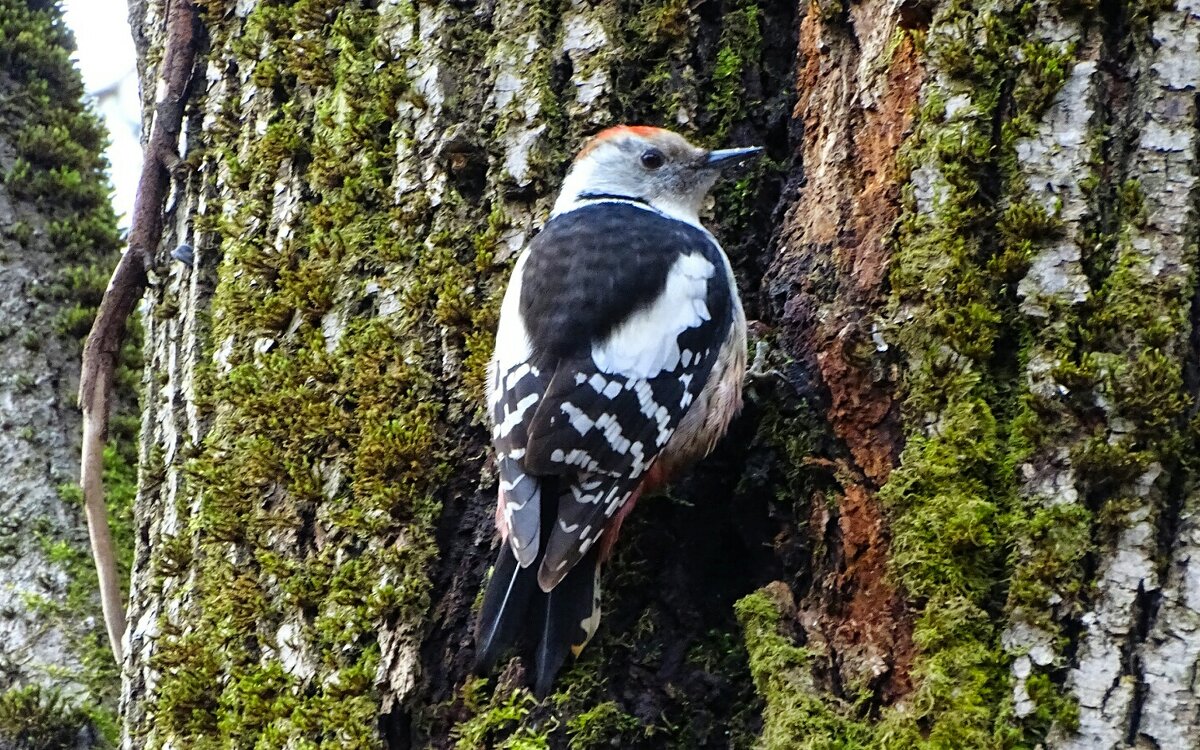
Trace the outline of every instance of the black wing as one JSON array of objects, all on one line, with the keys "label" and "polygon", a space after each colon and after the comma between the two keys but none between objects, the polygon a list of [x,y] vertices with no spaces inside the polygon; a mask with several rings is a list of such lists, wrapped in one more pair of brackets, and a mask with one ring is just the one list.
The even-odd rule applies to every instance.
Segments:
[{"label": "black wing", "polygon": [[530,361],[536,363],[542,390],[523,429],[520,468],[525,474],[563,476],[554,528],[540,531],[544,549],[538,583],[550,590],[601,536],[610,518],[630,497],[706,382],[732,320],[732,295],[722,254],[711,236],[701,229],[635,206],[604,202],[555,218],[531,244],[520,289],[520,313],[529,333]]}]

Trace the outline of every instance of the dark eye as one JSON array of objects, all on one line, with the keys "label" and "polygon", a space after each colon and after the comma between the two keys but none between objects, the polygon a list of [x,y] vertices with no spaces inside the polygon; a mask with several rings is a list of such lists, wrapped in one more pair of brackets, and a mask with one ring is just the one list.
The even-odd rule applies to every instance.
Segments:
[{"label": "dark eye", "polygon": [[649,149],[642,154],[640,158],[642,165],[646,168],[652,170],[660,168],[664,163],[665,159],[662,153],[655,149]]}]

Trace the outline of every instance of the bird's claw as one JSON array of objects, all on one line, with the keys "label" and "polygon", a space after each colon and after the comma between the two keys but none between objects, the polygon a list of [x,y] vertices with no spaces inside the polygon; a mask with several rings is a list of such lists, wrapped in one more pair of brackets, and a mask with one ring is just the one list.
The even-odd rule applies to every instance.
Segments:
[{"label": "bird's claw", "polygon": [[763,340],[755,341],[755,352],[753,360],[746,374],[747,381],[754,384],[774,377],[787,383],[786,376],[779,370],[768,366],[769,344]]}]

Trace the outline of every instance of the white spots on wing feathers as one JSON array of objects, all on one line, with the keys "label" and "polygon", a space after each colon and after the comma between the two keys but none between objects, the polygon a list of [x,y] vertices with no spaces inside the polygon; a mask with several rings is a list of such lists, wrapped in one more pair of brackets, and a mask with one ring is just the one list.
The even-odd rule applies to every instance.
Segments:
[{"label": "white spots on wing feathers", "polygon": [[576,503],[586,505],[598,503],[599,496],[587,493],[578,485],[571,485],[570,490]]},{"label": "white spots on wing feathers", "polygon": [[636,441],[631,445],[630,452],[634,460],[630,468],[630,477],[636,479],[650,466],[652,459],[648,461],[644,453],[644,446],[640,441]]},{"label": "white spots on wing feathers", "polygon": [[513,524],[512,523],[514,514],[525,508],[526,503],[517,503],[510,501],[505,503],[503,510],[505,523],[509,533],[508,535],[511,542],[514,547],[519,550],[527,546],[527,542],[523,543],[517,536],[512,533]]},{"label": "white spots on wing feathers", "polygon": [[680,376],[680,381],[683,386],[683,393],[680,402],[680,409],[685,410],[692,402],[694,398],[691,388],[691,383],[694,377],[693,373],[685,373]]},{"label": "white spots on wing feathers", "polygon": [[505,438],[516,426],[522,422],[528,409],[539,400],[539,393],[530,393],[515,404],[515,408],[510,410],[505,404],[503,418],[496,424],[493,430],[493,436],[497,439]]},{"label": "white spots on wing feathers", "polygon": [[[615,379],[611,381],[607,380],[599,373],[594,373],[587,381],[594,391],[609,400],[613,399],[619,394],[623,387],[620,381]],[[577,376],[577,383],[583,383],[583,377],[581,374]]]},{"label": "white spots on wing feathers", "polygon": [[615,415],[611,414],[604,414],[595,422],[595,426],[599,429],[603,430],[605,438],[613,450],[622,455],[626,454],[631,445],[631,441],[624,437],[622,429]]},{"label": "white spots on wing feathers", "polygon": [[562,402],[561,409],[568,417],[571,424],[577,431],[580,435],[584,435],[590,431],[596,424],[593,420],[586,415],[583,411],[569,402]]},{"label": "white spots on wing feathers", "polygon": [[656,438],[656,444],[659,448],[665,444],[675,429],[670,426],[671,418],[671,412],[664,406],[657,403],[654,399],[653,389],[647,380],[639,380],[630,382],[625,388],[632,388],[639,399],[639,409],[644,416],[655,421],[658,431]]},{"label": "white spots on wing feathers", "polygon": [[[618,455],[629,455],[633,458],[628,470],[629,478],[638,478],[649,466],[650,462],[645,455],[645,447],[641,441],[633,441],[625,435],[618,413],[606,411],[593,420],[570,402],[565,402],[559,407],[568,417],[570,422],[582,436],[594,429],[601,430],[608,445]],[[671,419],[670,410],[655,401],[652,386],[645,379],[631,379],[623,384],[616,380],[607,381],[596,374],[585,382],[611,402],[623,390],[633,391],[638,400],[639,410],[645,418],[654,420],[657,429],[656,444],[660,448],[669,439],[674,430],[670,425]],[[571,454],[567,454],[560,450],[554,450],[551,455],[551,460],[557,463],[570,463]],[[685,389],[690,386],[692,375],[685,375],[683,380]],[[685,391],[685,398],[689,404],[692,397]]]},{"label": "white spots on wing feathers", "polygon": [[617,492],[617,488],[613,488],[609,493],[606,499],[608,503],[605,510],[605,514],[606,518],[612,516],[617,509],[624,505],[631,493],[627,492],[619,494]]},{"label": "white spots on wing feathers", "polygon": [[522,362],[509,370],[504,378],[504,388],[508,389],[512,389],[521,378],[526,374],[530,372],[531,368],[528,362]]},{"label": "white spots on wing feathers", "polygon": [[[511,455],[500,453],[497,458],[500,476],[499,497],[499,518],[504,536],[522,567],[528,567],[537,555],[540,544],[539,536],[540,516],[540,486],[536,477],[526,475]],[[524,455],[524,450],[511,452]]]},{"label": "white spots on wing feathers", "polygon": [[670,421],[670,414],[665,406],[659,406],[655,414],[655,418],[658,425],[658,433],[656,437],[656,443],[660,448],[665,445],[674,431],[674,428],[668,426]]},{"label": "white spots on wing feathers", "polygon": [[676,369],[682,359],[678,341],[679,335],[690,328],[700,325],[711,318],[707,305],[708,280],[716,273],[716,267],[701,254],[695,253],[680,256],[669,270],[663,292],[650,307],[636,312],[619,325],[607,339],[592,346],[592,359],[597,369],[604,373],[623,375],[631,379],[652,378],[663,372]]},{"label": "white spots on wing feathers", "polygon": [[528,501],[523,503],[514,503],[510,501],[505,503],[503,507],[503,520],[505,528],[505,536],[521,567],[529,567],[537,553],[540,542],[535,528],[533,534],[526,538],[521,534],[517,532],[514,522],[515,515],[524,509]]},{"label": "white spots on wing feathers", "polygon": [[535,378],[540,376],[540,370],[526,362],[522,362],[510,370],[505,377],[505,389],[513,389],[525,375],[532,374]]},{"label": "white spots on wing feathers", "polygon": [[[501,480],[499,485],[501,490],[507,493],[512,492],[523,481],[529,477],[522,472],[515,480]],[[516,503],[510,502],[506,504],[506,511],[510,508],[513,510],[519,510],[524,507],[525,503]]]},{"label": "white spots on wing feathers", "polygon": [[650,383],[645,380],[632,380],[627,383],[626,388],[634,390],[639,402],[639,408],[642,414],[648,418],[653,416],[656,405],[653,396],[653,392]]},{"label": "white spots on wing feathers", "polygon": [[586,450],[576,448],[564,453],[563,449],[554,449],[551,454],[551,461],[564,464],[577,466],[588,472],[596,472],[599,468],[597,463]]},{"label": "white spots on wing feathers", "polygon": [[[587,536],[583,538],[579,548],[580,555],[585,554],[592,545],[599,539],[603,532],[603,526],[597,530],[595,534],[591,536]],[[585,529],[585,533],[590,531],[590,526]]]},{"label": "white spots on wing feathers", "polygon": [[[622,428],[616,415],[611,413],[604,413],[598,418],[593,420],[580,409],[568,402],[563,402],[560,408],[568,417],[570,423],[582,437],[595,428],[601,431],[610,447],[618,454],[625,455],[633,444],[628,438],[624,437]],[[559,461],[552,453],[552,460]]]}]

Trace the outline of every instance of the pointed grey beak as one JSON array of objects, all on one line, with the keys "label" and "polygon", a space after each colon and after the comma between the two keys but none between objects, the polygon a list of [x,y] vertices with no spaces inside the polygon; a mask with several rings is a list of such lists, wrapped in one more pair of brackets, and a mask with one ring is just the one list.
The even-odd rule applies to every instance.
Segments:
[{"label": "pointed grey beak", "polygon": [[710,168],[721,169],[742,163],[748,160],[759,156],[764,150],[760,147],[745,147],[710,151],[704,163],[705,167]]}]

